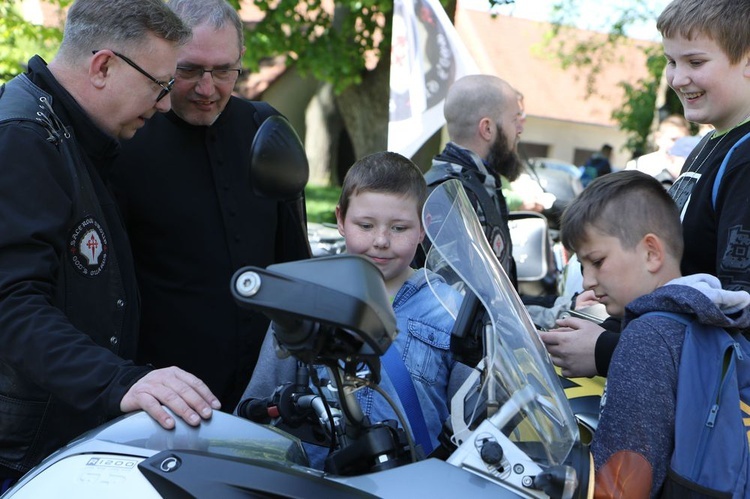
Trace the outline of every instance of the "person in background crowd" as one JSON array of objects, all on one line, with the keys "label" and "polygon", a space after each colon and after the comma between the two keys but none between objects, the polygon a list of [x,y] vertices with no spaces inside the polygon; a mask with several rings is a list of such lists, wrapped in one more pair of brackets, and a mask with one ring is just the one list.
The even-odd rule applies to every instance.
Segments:
[{"label": "person in background crowd", "polygon": [[502,190],[501,176],[512,182],[523,172],[523,164],[517,153],[517,147],[523,127],[523,113],[520,106],[519,93],[504,80],[490,75],[470,75],[457,80],[450,88],[445,101],[444,112],[450,141],[446,145],[443,151],[434,158],[430,169],[425,175],[428,186],[433,187],[451,178],[455,178],[461,181],[476,211],[488,241],[500,263],[515,285],[517,285],[515,263],[512,256],[512,243],[508,226],[508,208]]},{"label": "person in background crowd", "polygon": [[670,115],[661,122],[654,134],[655,151],[638,157],[626,163],[625,169],[636,169],[655,177],[664,183],[671,184],[678,176],[686,157],[673,154],[672,149],[679,139],[690,135],[690,127],[688,121],[681,115]]},{"label": "person in background crowd", "polygon": [[608,144],[604,144],[598,152],[594,153],[584,165],[582,177],[581,177],[584,187],[592,180],[606,174],[611,173],[612,169],[610,161],[613,150],[612,146]]}]

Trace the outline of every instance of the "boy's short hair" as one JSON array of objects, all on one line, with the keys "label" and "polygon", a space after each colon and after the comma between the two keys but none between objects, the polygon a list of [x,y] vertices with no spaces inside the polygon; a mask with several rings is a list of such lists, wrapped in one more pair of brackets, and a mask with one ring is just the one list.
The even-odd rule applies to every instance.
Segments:
[{"label": "boy's short hair", "polygon": [[583,191],[564,211],[561,220],[561,241],[568,250],[573,251],[587,240],[590,228],[594,228],[609,236],[618,238],[623,248],[632,249],[649,233],[655,234],[664,241],[667,250],[677,261],[681,260],[683,249],[682,229],[678,209],[673,200],[658,180],[648,174],[635,170],[623,170],[596,178]]},{"label": "boy's short hair", "polygon": [[427,196],[427,186],[422,173],[412,161],[398,153],[385,151],[368,155],[355,162],[345,176],[338,205],[342,218],[346,217],[350,198],[354,195],[365,192],[373,192],[407,196],[416,200],[417,211],[420,215]]},{"label": "boy's short hair", "polygon": [[672,38],[679,35],[686,39],[691,40],[697,36],[704,35],[716,42],[726,55],[732,65],[740,62],[745,54],[750,50],[750,33],[747,23],[750,18],[750,0],[673,0],[661,13],[657,21],[657,29],[664,38]]}]

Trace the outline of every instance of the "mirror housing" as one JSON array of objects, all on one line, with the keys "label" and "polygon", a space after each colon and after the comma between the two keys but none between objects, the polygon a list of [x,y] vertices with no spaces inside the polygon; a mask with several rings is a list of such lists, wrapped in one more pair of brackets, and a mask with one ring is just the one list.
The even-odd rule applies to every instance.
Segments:
[{"label": "mirror housing", "polygon": [[293,199],[301,196],[309,178],[309,166],[305,150],[299,137],[286,118],[278,114],[265,119],[257,131],[251,146],[249,179],[254,193],[260,196],[282,200]]}]

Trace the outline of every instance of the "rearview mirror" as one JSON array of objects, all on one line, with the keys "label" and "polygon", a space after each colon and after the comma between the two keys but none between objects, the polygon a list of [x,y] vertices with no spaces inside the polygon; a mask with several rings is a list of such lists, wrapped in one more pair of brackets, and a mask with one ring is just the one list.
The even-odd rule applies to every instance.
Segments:
[{"label": "rearview mirror", "polygon": [[277,199],[292,199],[300,196],[306,186],[309,176],[309,166],[305,151],[300,139],[296,132],[286,119],[278,114],[267,118],[260,126],[251,145],[250,182],[254,192],[261,196]]}]

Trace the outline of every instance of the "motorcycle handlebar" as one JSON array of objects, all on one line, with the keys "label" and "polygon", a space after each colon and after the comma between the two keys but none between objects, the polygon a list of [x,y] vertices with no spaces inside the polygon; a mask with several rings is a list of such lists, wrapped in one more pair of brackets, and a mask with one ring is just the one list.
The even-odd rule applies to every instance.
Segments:
[{"label": "motorcycle handlebar", "polygon": [[257,423],[266,424],[270,422],[270,420],[279,416],[278,408],[274,405],[272,405],[272,398],[251,398],[243,401],[238,405],[237,414],[241,417]]}]

